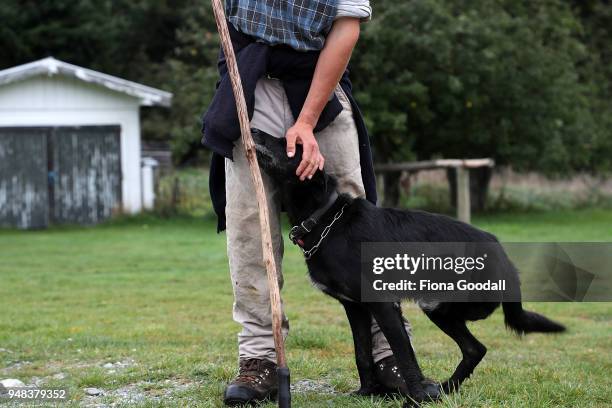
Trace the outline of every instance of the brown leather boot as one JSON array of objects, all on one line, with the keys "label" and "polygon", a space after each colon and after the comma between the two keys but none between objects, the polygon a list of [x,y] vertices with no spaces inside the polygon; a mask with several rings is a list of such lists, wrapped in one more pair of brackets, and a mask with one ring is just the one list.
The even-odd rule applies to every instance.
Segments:
[{"label": "brown leather boot", "polygon": [[251,358],[253,359],[241,359],[239,363],[239,374],[227,387],[225,391],[224,400],[225,405],[230,406],[235,406],[245,404],[251,404],[260,401],[270,399],[275,399],[278,390],[277,365],[269,360],[259,359]]}]

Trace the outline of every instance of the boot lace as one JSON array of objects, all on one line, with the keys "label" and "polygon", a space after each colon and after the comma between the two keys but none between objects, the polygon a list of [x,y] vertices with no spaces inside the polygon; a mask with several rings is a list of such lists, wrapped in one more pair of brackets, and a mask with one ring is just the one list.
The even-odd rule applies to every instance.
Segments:
[{"label": "boot lace", "polygon": [[256,359],[249,359],[244,361],[240,362],[240,366],[239,373],[236,379],[236,382],[241,383],[245,383],[249,384],[254,383],[261,383],[261,371],[262,360]]}]

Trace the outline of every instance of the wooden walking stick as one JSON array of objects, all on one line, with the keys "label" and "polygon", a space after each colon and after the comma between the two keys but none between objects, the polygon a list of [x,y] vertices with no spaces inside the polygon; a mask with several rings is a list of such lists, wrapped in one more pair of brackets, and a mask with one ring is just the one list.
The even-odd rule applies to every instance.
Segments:
[{"label": "wooden walking stick", "polygon": [[277,359],[278,368],[277,372],[279,381],[278,406],[282,408],[287,408],[291,407],[290,386],[290,373],[287,365],[285,353],[284,340],[282,333],[282,313],[277,271],[274,255],[270,230],[267,200],[259,166],[257,160],[255,146],[252,138],[245,99],[236,59],[229,32],[223,6],[222,0],[212,0],[212,5],[229,74],[236,103],[241,132],[241,138],[249,165],[258,203],[263,255],[263,260],[266,268],[270,297],[273,333]]}]

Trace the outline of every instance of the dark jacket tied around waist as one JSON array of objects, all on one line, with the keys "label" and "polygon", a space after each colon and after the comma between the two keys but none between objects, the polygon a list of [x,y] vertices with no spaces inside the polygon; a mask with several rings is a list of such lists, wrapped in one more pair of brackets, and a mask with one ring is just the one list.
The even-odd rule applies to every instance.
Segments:
[{"label": "dark jacket tied around waist", "polygon": [[[287,46],[269,46],[237,31],[232,24],[228,24],[233,45],[236,55],[250,120],[253,114],[255,101],[255,88],[259,79],[266,76],[281,80],[294,118],[298,117],[308,94],[320,52],[316,51],[299,52]],[[218,231],[225,230],[225,175],[224,158],[233,159],[232,153],[234,144],[241,136],[236,106],[224,55],[221,51],[218,64],[220,77],[214,97],[203,119],[202,144],[213,151],[211,162],[209,185],[212,203],[218,218]],[[376,202],[375,180],[367,131],[360,111],[352,95],[348,71],[343,74],[340,84],[351,103],[359,138],[361,170],[367,199],[372,202]],[[322,130],[332,122],[342,110],[342,106],[335,94],[325,107],[315,128],[315,132]]]}]

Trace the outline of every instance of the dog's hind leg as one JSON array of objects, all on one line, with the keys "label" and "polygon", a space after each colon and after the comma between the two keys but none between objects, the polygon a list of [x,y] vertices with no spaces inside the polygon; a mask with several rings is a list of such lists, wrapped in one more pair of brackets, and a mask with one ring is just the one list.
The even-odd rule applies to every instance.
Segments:
[{"label": "dog's hind leg", "polygon": [[435,393],[427,393],[422,383],[424,379],[411,344],[410,338],[407,333],[404,324],[399,303],[367,303],[369,308],[386,338],[392,350],[395,357],[401,374],[406,384],[409,393],[408,397],[412,399],[416,404],[405,406],[416,406],[421,402],[432,401],[439,399],[440,395],[439,391],[437,387]]},{"label": "dog's hind leg", "polygon": [[486,353],[487,348],[474,337],[467,327],[465,321],[458,321],[443,314],[437,313],[434,311],[424,313],[442,330],[457,343],[462,353],[462,359],[452,375],[448,380],[442,383],[442,389],[447,394],[458,390],[460,386],[473,372]]},{"label": "dog's hind leg", "polygon": [[374,371],[374,362],[372,356],[371,317],[370,311],[361,304],[348,301],[341,301],[345,309],[349,321],[353,336],[356,362],[360,380],[360,389],[354,393],[358,395],[373,395],[378,393],[378,389]]}]

